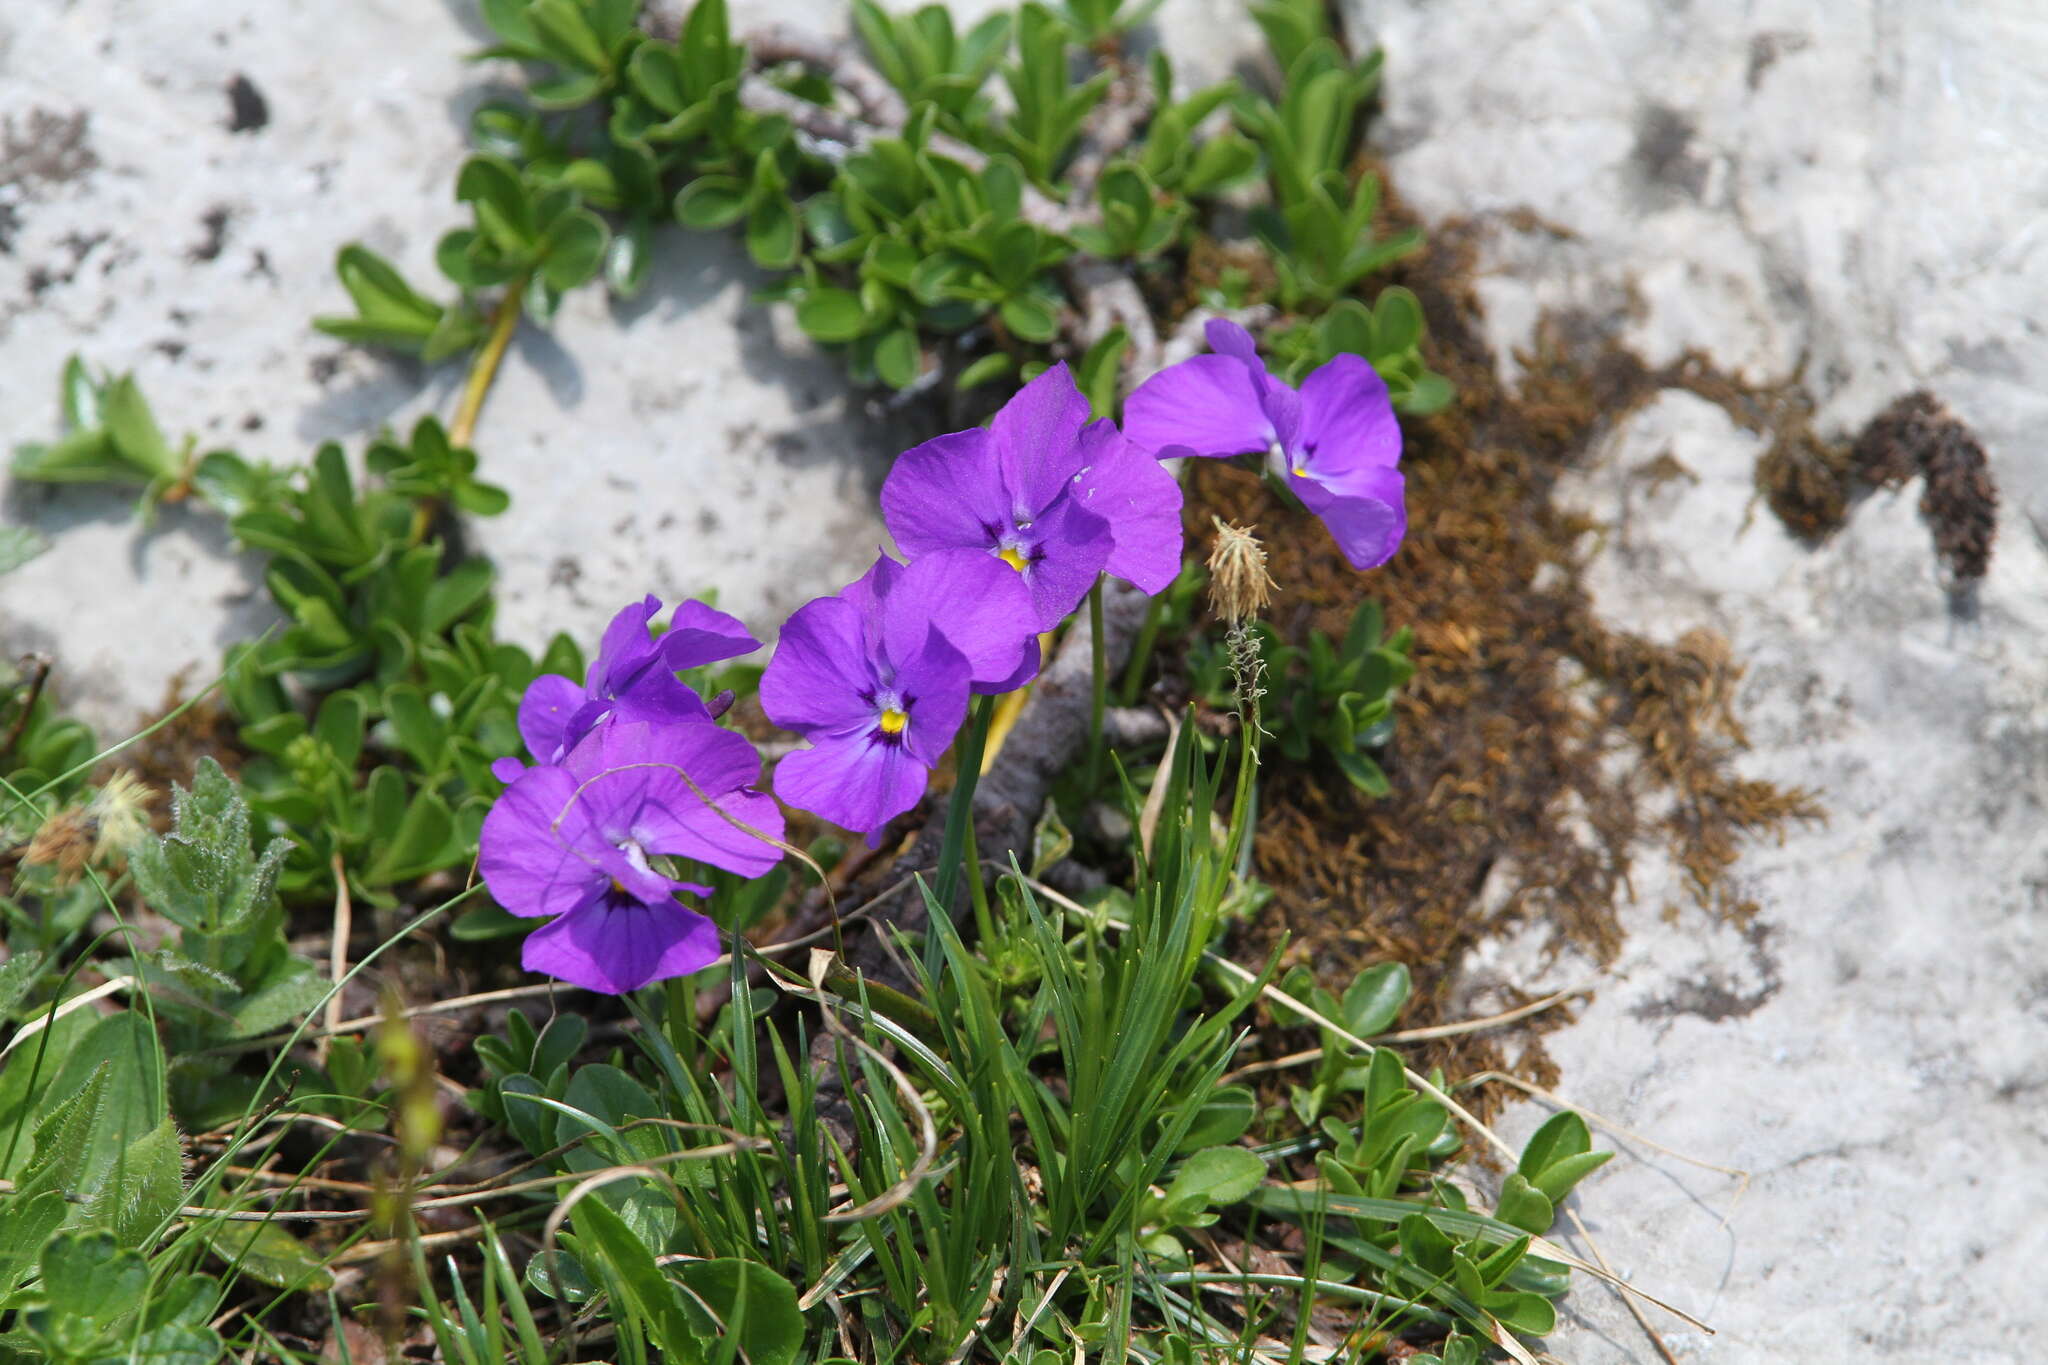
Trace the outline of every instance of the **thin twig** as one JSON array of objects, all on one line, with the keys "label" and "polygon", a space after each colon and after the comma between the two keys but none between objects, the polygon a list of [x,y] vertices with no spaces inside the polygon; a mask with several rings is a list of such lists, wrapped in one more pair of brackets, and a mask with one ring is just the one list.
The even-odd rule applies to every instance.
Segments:
[{"label": "thin twig", "polygon": [[391,1250],[413,1244],[426,1248],[475,1240],[485,1233],[487,1225],[479,1223],[467,1227],[424,1235],[414,1234],[405,1238],[365,1241],[326,1258],[325,1263],[329,1267],[354,1264],[378,1259]]},{"label": "thin twig", "polygon": [[[1561,991],[1499,1014],[1447,1024],[1373,1035],[1368,1041],[1376,1045],[1421,1041],[1468,1034],[1513,1023],[1549,1009],[1576,995],[1589,992],[1591,988],[1582,986]],[[1252,1075],[1287,1069],[1321,1060],[1326,1054],[1326,1048],[1316,1047],[1249,1064],[1227,1074],[1221,1081],[1226,1083]]]},{"label": "thin twig", "polygon": [[1691,1165],[1735,1178],[1739,1181],[1737,1200],[1746,1192],[1752,1176],[1748,1170],[1718,1165],[1668,1147],[1593,1110],[1570,1101],[1554,1092],[1502,1072],[1486,1070],[1461,1082],[1462,1089],[1493,1081],[1501,1082],[1563,1109],[1571,1110],[1592,1122],[1595,1126]]},{"label": "thin twig", "polygon": [[20,707],[5,736],[0,738],[0,758],[10,755],[24,732],[51,670],[52,660],[46,655],[32,653],[24,656],[21,662],[29,674]]},{"label": "thin twig", "polygon": [[[1631,1296],[1623,1292],[1618,1295],[1650,1342],[1667,1365],[1679,1365],[1678,1361]],[[1601,1268],[1619,1281],[1596,1241],[1591,1235],[1576,1209],[1567,1208],[1566,1212],[1580,1237]]]},{"label": "thin twig", "polygon": [[347,949],[352,929],[352,903],[342,854],[337,850],[333,855],[331,865],[336,887],[333,921],[333,935],[330,947],[330,978],[333,984],[325,1008],[325,1031],[315,1042],[314,1053],[316,1059],[324,1068],[330,1049],[332,1037],[338,1032],[344,1005],[342,986],[348,971]]}]

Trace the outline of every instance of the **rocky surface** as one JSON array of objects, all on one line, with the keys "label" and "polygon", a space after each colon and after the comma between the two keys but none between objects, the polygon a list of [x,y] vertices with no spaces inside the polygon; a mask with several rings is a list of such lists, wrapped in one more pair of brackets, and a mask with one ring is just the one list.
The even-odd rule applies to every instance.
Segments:
[{"label": "rocky surface", "polygon": [[[2021,152],[2048,118],[2048,14],[2029,4],[1645,5],[1626,0],[1475,6],[1400,0],[1353,7],[1388,49],[1388,109],[1377,133],[1402,193],[1428,217],[1477,216],[1487,228],[1480,288],[1503,355],[1549,310],[1578,310],[1658,364],[1694,347],[1756,384],[1798,377],[1824,434],[1846,435],[1906,390],[1930,388],[1977,431],[2006,504],[1988,578],[1953,604],[1918,511],[1920,479],[1853,504],[1846,527],[1816,546],[1794,540],[1763,505],[1753,482],[1763,443],[1705,400],[1674,390],[1625,419],[1565,496],[1613,527],[1597,547],[1590,586],[1609,621],[1665,641],[1702,627],[1723,635],[1749,671],[1736,707],[1753,743],[1745,773],[1819,791],[1829,819],[1745,855],[1735,874],[1760,913],[1743,928],[1698,911],[1680,870],[1647,857],[1636,869],[1624,957],[1603,975],[1583,961],[1546,962],[1540,927],[1484,953],[1471,978],[1599,985],[1578,1023],[1549,1039],[1569,1099],[1688,1157],[1748,1172],[1747,1181],[1696,1167],[1631,1137],[1576,1202],[1615,1270],[1716,1327],[1711,1337],[1648,1309],[1674,1358],[1689,1362],[2033,1360],[2048,1313],[2026,1282],[2048,1243],[2031,1191],[2048,1179],[2048,977],[2042,969],[2048,775],[2048,562],[2038,530],[2048,479],[2037,449],[2048,415],[2048,279],[2034,265],[2046,168]],[[1614,1295],[1581,1291],[1550,1349],[1577,1365],[1661,1359]],[[1529,1104],[1506,1124],[1519,1137],[1547,1112]]]}]

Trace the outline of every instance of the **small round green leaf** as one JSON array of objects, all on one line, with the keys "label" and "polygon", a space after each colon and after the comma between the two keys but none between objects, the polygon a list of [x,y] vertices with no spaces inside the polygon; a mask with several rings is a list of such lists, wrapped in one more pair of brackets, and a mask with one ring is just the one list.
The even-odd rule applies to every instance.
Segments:
[{"label": "small round green leaf", "polygon": [[874,362],[877,375],[886,384],[900,390],[908,387],[917,380],[922,370],[920,350],[915,332],[907,327],[898,327],[884,334],[876,344]]},{"label": "small round green leaf", "polygon": [[1015,336],[1025,341],[1044,342],[1051,341],[1058,331],[1058,316],[1052,307],[1036,297],[1025,295],[1015,295],[1003,301],[1000,307],[1000,315],[1003,322]]},{"label": "small round green leaf", "polygon": [[796,264],[801,237],[799,222],[795,207],[785,193],[778,191],[758,197],[749,214],[745,237],[748,249],[756,264],[768,269],[790,269]]},{"label": "small round green leaf", "polygon": [[675,216],[683,226],[701,230],[714,230],[728,226],[737,221],[747,209],[744,188],[732,176],[703,176],[687,185],[677,194],[674,203]]},{"label": "small round green leaf", "polygon": [[857,296],[844,289],[828,287],[810,290],[797,305],[797,321],[805,333],[821,343],[840,343],[850,341],[862,334],[866,328],[866,315]]}]

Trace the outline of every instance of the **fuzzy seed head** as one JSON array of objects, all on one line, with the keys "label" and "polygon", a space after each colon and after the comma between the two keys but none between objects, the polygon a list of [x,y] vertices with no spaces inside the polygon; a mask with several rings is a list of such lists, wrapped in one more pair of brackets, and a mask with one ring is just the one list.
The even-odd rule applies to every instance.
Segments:
[{"label": "fuzzy seed head", "polygon": [[1213,609],[1227,622],[1236,625],[1259,614],[1269,602],[1276,585],[1267,572],[1265,550],[1252,530],[1212,517],[1217,532],[1208,562],[1211,577],[1210,590]]},{"label": "fuzzy seed head", "polygon": [[90,813],[98,824],[92,858],[102,862],[115,855],[125,855],[134,844],[150,833],[150,806],[156,795],[141,778],[130,771],[116,773],[97,793],[90,806]]}]

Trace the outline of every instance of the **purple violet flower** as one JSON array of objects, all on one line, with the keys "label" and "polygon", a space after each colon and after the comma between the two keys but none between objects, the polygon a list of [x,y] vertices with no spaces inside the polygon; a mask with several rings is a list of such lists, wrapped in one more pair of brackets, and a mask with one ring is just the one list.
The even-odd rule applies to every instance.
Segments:
[{"label": "purple violet flower", "polygon": [[1180,569],[1182,493],[1176,479],[1146,453],[1129,443],[1110,421],[1089,422],[1090,407],[1061,363],[1032,380],[995,415],[990,426],[939,436],[901,455],[880,491],[885,522],[902,551],[914,559],[942,549],[969,547],[1016,569],[1031,591],[1038,630],[1049,630],[1077,605],[1103,571],[1128,580],[1149,594],[1169,586]]},{"label": "purple violet flower", "polygon": [[[583,685],[553,673],[536,678],[521,699],[517,718],[521,736],[537,763],[556,763],[609,715],[623,721],[674,723],[714,719],[715,711],[675,673],[751,652],[760,644],[739,620],[693,599],[677,605],[668,631],[658,639],[650,638],[649,622],[661,610],[661,599],[651,595],[617,613],[607,628]],[[493,770],[503,781],[512,781],[523,768],[515,759],[499,759]]]},{"label": "purple violet flower", "polygon": [[1032,597],[1021,576],[982,549],[926,553],[905,566],[885,556],[841,594],[815,599],[790,616],[759,686],[763,710],[778,724],[809,739],[813,747],[784,756],[775,773],[775,791],[784,801],[875,839],[884,825],[920,800],[931,772],[965,719],[970,691],[995,692],[1019,686],[1037,671],[1038,658]]},{"label": "purple violet flower", "polygon": [[1404,479],[1397,467],[1402,439],[1385,383],[1362,357],[1341,353],[1309,375],[1297,391],[1266,372],[1249,334],[1239,325],[1220,319],[1207,323],[1206,334],[1214,354],[1194,357],[1152,375],[1126,402],[1125,429],[1131,441],[1164,457],[1183,455],[1221,457],[1264,452],[1273,471],[1324,522],[1349,562],[1357,569],[1375,568],[1391,557],[1405,535]]},{"label": "purple violet flower", "polygon": [[778,841],[785,834],[782,814],[773,799],[751,787],[759,776],[759,756],[746,737],[709,723],[656,724],[615,720],[586,735],[560,762],[532,767],[514,780],[485,817],[480,838],[479,870],[494,899],[514,915],[555,917],[525,939],[523,966],[590,989],[619,995],[655,980],[697,971],[720,956],[719,932],[711,920],[675,901],[675,891],[709,896],[711,888],[670,878],[649,865],[653,854],[695,858],[744,876],[761,875],[780,861],[779,849],[731,823],[734,819]]}]

